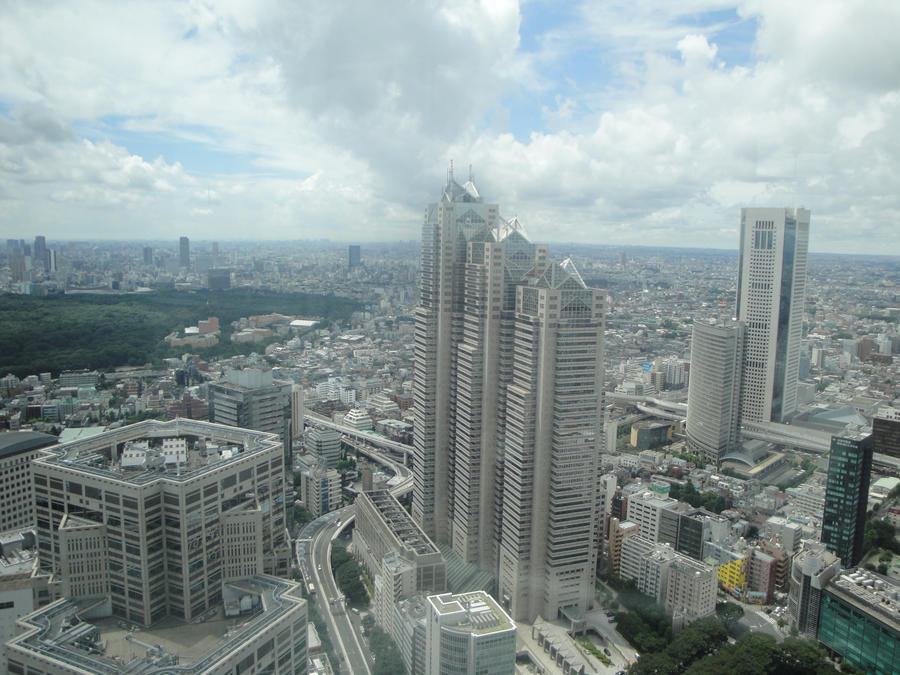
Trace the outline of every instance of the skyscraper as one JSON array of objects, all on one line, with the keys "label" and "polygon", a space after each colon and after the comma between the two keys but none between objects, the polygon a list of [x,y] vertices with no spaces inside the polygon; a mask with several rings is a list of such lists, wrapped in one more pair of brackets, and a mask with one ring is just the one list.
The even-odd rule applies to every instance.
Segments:
[{"label": "skyscraper", "polygon": [[39,235],[34,238],[33,253],[33,267],[38,269],[43,272],[49,271],[49,250],[46,245],[46,239],[44,235]]},{"label": "skyscraper", "polygon": [[723,456],[736,447],[739,441],[740,418],[739,413],[741,382],[740,371],[744,342],[744,328],[741,322],[714,325],[699,323],[693,325],[691,349],[691,362],[686,430],[688,448],[708,461],[718,463]]},{"label": "skyscraper", "polygon": [[742,368],[741,417],[743,421],[769,421],[782,422],[796,410],[802,323],[806,283],[810,211],[802,208],[744,208],[741,212],[741,231],[737,304],[737,317],[746,327],[746,340]]},{"label": "skyscraper", "polygon": [[788,620],[792,628],[796,628],[802,637],[815,638],[817,634],[821,599],[823,590],[834,576],[840,573],[841,567],[840,559],[818,542],[809,541],[804,543],[803,549],[794,556],[790,568],[790,581],[788,601]]},{"label": "skyscraper", "polygon": [[844,567],[854,567],[861,559],[873,454],[872,435],[854,434],[841,436],[832,436],[822,526],[822,542],[840,558]]},{"label": "skyscraper", "polygon": [[360,245],[349,245],[348,250],[348,267],[352,268],[360,266],[361,262],[361,249]]},{"label": "skyscraper", "polygon": [[181,236],[179,242],[179,263],[182,268],[188,268],[190,265],[190,247],[189,238],[185,236]]},{"label": "skyscraper", "polygon": [[597,553],[597,456],[602,424],[604,294],[586,286],[571,260],[551,265],[546,247],[530,243],[518,219],[502,220],[497,204],[486,204],[470,178],[463,186],[454,180],[451,169],[441,201],[425,208],[420,280],[420,304],[416,311],[414,396],[415,408],[413,517],[433,540],[448,545],[464,562],[476,562],[496,573],[499,600],[517,620],[531,620],[538,614],[553,618],[566,606],[589,607],[593,596],[593,574]]}]

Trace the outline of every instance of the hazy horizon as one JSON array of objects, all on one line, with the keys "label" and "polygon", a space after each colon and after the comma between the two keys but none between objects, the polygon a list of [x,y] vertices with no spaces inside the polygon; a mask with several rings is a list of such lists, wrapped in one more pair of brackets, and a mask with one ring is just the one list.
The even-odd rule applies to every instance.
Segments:
[{"label": "hazy horizon", "polygon": [[417,239],[424,204],[438,200],[452,159],[459,182],[467,180],[471,164],[477,189],[507,217],[517,216],[534,241],[736,248],[741,206],[803,205],[811,210],[811,251],[900,254],[900,142],[900,45],[891,32],[900,21],[900,4],[881,0],[863,3],[777,2],[773,0],[702,0],[569,3],[459,0],[375,5],[345,2],[200,4],[141,2],[122,4],[101,0],[77,4],[15,3],[0,15],[0,237],[106,239],[139,233],[150,238],[228,240],[249,231],[265,239],[316,239],[323,233],[349,241]]}]

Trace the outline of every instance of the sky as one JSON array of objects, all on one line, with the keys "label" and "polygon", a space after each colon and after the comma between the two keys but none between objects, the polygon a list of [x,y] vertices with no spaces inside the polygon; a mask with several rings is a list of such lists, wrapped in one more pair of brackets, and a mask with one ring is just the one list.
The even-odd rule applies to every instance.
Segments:
[{"label": "sky", "polygon": [[812,210],[811,251],[900,255],[900,3],[895,0],[620,0],[559,2],[552,0],[390,0],[122,2],[0,0],[0,237],[66,239],[309,240],[363,242],[419,239],[425,203],[438,201],[452,160],[457,179],[473,178],[481,194],[507,217],[517,216],[534,241],[736,249],[741,206],[804,206]]}]

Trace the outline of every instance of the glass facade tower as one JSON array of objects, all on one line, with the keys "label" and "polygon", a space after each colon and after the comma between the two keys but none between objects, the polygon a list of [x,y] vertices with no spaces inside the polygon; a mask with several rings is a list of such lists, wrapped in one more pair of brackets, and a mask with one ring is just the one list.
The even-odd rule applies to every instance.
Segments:
[{"label": "glass facade tower", "polygon": [[872,437],[859,435],[855,437],[832,436],[822,530],[822,542],[839,557],[845,567],[854,567],[861,558],[873,453]]}]

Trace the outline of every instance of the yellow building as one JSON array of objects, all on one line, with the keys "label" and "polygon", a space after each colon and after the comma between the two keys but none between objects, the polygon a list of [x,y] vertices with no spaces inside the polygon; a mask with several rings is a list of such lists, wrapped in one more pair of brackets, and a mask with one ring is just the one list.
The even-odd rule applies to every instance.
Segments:
[{"label": "yellow building", "polygon": [[718,577],[719,585],[726,591],[733,594],[737,597],[743,595],[746,588],[747,564],[746,558],[740,558],[727,563],[720,563],[718,569]]}]

